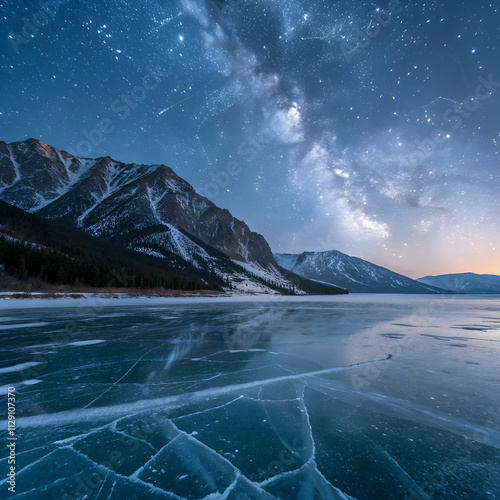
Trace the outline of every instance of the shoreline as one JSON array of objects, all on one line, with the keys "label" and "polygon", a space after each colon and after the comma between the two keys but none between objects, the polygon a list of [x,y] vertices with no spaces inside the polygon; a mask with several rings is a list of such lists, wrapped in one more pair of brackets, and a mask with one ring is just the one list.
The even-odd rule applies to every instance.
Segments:
[{"label": "shoreline", "polygon": [[112,299],[135,298],[165,298],[188,297],[211,297],[228,296],[227,292],[220,292],[212,290],[189,291],[177,290],[173,290],[157,292],[153,291],[119,291],[121,292],[96,290],[91,292],[52,292],[54,291],[37,292],[0,291],[0,300],[29,300],[40,299],[47,300],[76,299],[85,299],[99,297]]},{"label": "shoreline", "polygon": [[0,311],[15,310],[13,309],[55,308],[93,309],[94,312],[106,307],[139,306],[159,306],[174,305],[219,303],[228,301],[237,302],[265,301],[271,303],[278,303],[289,300],[296,300],[317,301],[319,297],[329,300],[341,297],[348,297],[348,295],[308,295],[292,296],[264,294],[236,294],[216,292],[206,293],[185,292],[177,295],[166,295],[115,293],[76,293],[69,294],[61,293],[56,296],[42,297],[43,293],[34,293],[28,298],[10,298],[10,292],[0,292]]},{"label": "shoreline", "polygon": [[226,302],[265,302],[272,307],[277,307],[286,302],[309,302],[314,303],[321,301],[332,303],[342,303],[346,301],[361,304],[375,300],[381,300],[390,296],[394,302],[407,301],[409,300],[417,305],[423,303],[427,305],[441,300],[443,304],[450,304],[456,301],[475,301],[479,300],[496,301],[500,300],[500,295],[454,295],[450,296],[421,294],[365,294],[333,295],[305,295],[295,296],[273,295],[250,295],[222,293],[218,292],[214,294],[198,294],[194,293],[174,296],[133,295],[125,293],[121,294],[111,293],[83,293],[78,297],[73,298],[62,294],[56,298],[42,298],[36,295],[28,299],[9,299],[6,292],[0,292],[0,312],[24,309],[64,308],[84,311],[89,310],[94,314],[108,307],[152,307],[161,307],[165,306],[214,304]]}]

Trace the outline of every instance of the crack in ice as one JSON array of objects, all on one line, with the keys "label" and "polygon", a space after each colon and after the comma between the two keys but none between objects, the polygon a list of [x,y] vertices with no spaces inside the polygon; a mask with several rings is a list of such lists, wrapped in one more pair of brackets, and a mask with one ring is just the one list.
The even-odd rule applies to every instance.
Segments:
[{"label": "crack in ice", "polygon": [[114,387],[129,374],[138,363],[148,354],[154,350],[160,347],[161,346],[158,346],[154,348],[149,350],[139,358],[125,374],[116,381],[101,394],[96,398],[86,405],[85,404],[84,409],[88,408],[91,405],[96,401],[98,400]]},{"label": "crack in ice", "polygon": [[117,415],[136,413],[140,414],[158,408],[166,409],[181,408],[201,399],[216,398],[220,395],[243,391],[265,385],[270,385],[280,382],[294,380],[298,380],[350,370],[368,364],[387,361],[385,359],[373,360],[345,366],[336,367],[298,374],[281,376],[237,384],[216,387],[188,393],[151,399],[141,400],[129,403],[125,403],[116,405],[64,411],[55,413],[18,418],[18,423],[27,427],[43,427],[49,425],[58,425],[73,422],[83,422],[88,421],[93,422],[97,419],[105,419]]}]

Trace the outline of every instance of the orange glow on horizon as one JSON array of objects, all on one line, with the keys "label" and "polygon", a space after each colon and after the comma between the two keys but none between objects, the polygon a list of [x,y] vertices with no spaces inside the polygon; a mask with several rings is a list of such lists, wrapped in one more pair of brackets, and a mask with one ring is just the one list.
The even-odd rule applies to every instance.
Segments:
[{"label": "orange glow on horizon", "polygon": [[413,279],[417,279],[426,276],[431,276],[468,273],[496,275],[500,276],[500,256],[498,251],[489,249],[483,252],[470,248],[463,248],[458,252],[454,254],[448,249],[444,252],[430,251],[422,252],[420,248],[414,248],[413,251],[410,250],[404,259],[397,259],[392,256],[388,256],[384,259],[369,258],[361,257],[371,262],[386,268],[394,272],[404,275]]}]

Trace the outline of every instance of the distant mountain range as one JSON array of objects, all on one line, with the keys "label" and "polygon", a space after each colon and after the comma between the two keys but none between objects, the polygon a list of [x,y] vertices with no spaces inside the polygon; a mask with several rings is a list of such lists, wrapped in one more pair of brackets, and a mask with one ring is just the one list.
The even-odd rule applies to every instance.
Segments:
[{"label": "distant mountain range", "polygon": [[500,276],[487,274],[481,275],[473,273],[460,273],[456,274],[452,274],[433,276],[428,276],[418,279],[419,282],[429,285],[445,288],[467,294],[500,294]]},{"label": "distant mountain range", "polygon": [[[268,244],[262,235],[252,232],[247,225],[196,192],[193,187],[165,165],[150,165],[128,164],[107,157],[94,159],[76,157],[64,151],[58,150],[36,139],[30,139],[20,142],[6,143],[0,140],[0,199],[28,213],[47,219],[56,220],[72,229],[79,229],[94,237],[162,261],[164,268],[176,273],[187,273],[209,285],[210,276],[225,289],[247,293],[287,293],[291,292],[331,294],[347,292],[343,289],[309,281],[279,267]],[[57,247],[63,242],[55,242]]]},{"label": "distant mountain range", "polygon": [[391,271],[387,269],[356,257],[352,257],[338,251],[332,250],[321,252],[306,252],[299,254],[274,254],[275,259],[280,266],[308,279],[316,280],[345,288],[350,292],[359,293],[405,293],[428,294],[447,293],[442,288],[422,283]]}]

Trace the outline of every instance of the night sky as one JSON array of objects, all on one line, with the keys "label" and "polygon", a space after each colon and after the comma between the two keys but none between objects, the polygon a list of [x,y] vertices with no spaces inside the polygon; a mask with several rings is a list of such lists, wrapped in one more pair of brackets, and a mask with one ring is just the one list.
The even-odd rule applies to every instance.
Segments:
[{"label": "night sky", "polygon": [[0,2],[0,139],[10,142],[35,137],[60,149],[86,157],[108,156],[127,162],[167,164],[203,194],[265,236],[275,253],[335,249],[366,259],[412,277],[457,272],[500,273],[500,38],[500,1],[432,1],[392,2],[289,0],[124,0],[47,2],[48,15],[42,8],[44,1],[4,1]]}]

